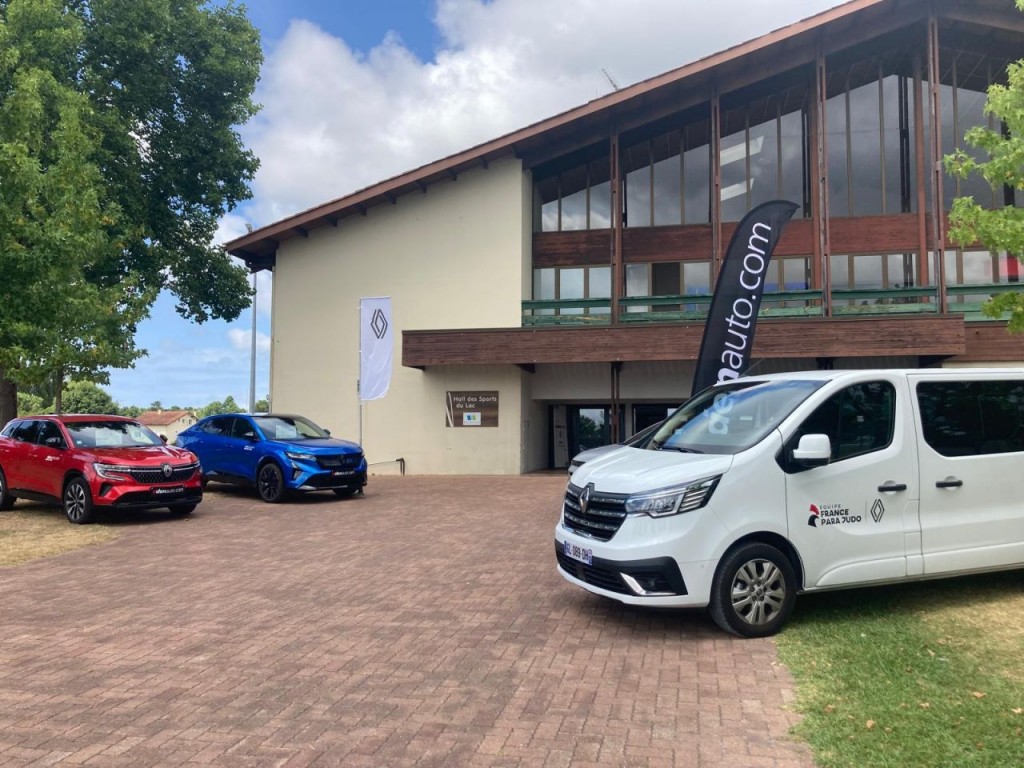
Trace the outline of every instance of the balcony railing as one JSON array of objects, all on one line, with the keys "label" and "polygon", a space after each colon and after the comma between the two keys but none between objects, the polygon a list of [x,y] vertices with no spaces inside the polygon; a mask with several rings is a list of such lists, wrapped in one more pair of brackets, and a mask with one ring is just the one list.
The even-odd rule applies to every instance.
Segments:
[{"label": "balcony railing", "polygon": [[[933,313],[938,312],[938,291],[935,286],[869,289],[835,289],[831,292],[833,317]],[[712,300],[711,294],[628,297],[619,300],[620,323],[665,322],[691,322],[704,320]],[[588,299],[523,301],[523,326],[554,325],[608,325],[611,319],[611,300]],[[759,314],[761,318],[798,317],[821,317],[823,313],[821,289],[765,293]],[[946,290],[949,314],[963,314],[966,321],[990,319],[981,313],[982,304],[990,297],[1007,292],[1024,292],[1024,284],[978,284],[949,286]]]}]

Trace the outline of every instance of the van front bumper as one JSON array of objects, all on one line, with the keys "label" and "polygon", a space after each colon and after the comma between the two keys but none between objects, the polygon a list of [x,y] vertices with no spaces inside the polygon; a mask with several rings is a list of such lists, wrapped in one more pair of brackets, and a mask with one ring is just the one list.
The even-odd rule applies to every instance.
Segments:
[{"label": "van front bumper", "polygon": [[[716,546],[727,534],[707,509],[688,515],[659,520],[644,517],[627,519],[610,541],[602,541],[581,535],[559,523],[555,529],[555,552],[559,572],[567,581],[591,592],[628,604],[667,607],[705,607],[709,604],[711,586],[717,564]],[[590,563],[571,557],[565,548],[566,542],[576,554],[590,552]]]}]

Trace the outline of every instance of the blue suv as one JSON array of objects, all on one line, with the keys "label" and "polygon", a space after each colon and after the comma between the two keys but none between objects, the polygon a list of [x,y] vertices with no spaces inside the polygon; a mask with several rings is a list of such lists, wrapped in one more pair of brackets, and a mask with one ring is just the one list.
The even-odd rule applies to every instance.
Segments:
[{"label": "blue suv", "polygon": [[273,414],[225,414],[206,417],[179,434],[175,444],[191,451],[199,457],[204,472],[204,482],[210,480],[254,485],[263,500],[270,503],[280,502],[289,491],[331,490],[338,496],[345,497],[361,492],[367,481],[367,464],[361,448],[357,443],[332,438],[327,430],[300,416]]}]

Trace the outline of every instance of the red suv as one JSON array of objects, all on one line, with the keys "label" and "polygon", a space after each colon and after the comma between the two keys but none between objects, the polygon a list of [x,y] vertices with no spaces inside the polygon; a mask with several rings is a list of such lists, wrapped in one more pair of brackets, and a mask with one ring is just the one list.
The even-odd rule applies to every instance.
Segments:
[{"label": "red suv", "polygon": [[17,497],[61,504],[69,521],[78,524],[91,523],[97,507],[142,509],[163,507],[180,514],[190,514],[202,498],[202,474],[199,460],[190,451],[166,445],[156,434],[134,420],[117,416],[95,415],[63,415],[17,418],[8,423],[0,433],[0,510],[10,509]]}]

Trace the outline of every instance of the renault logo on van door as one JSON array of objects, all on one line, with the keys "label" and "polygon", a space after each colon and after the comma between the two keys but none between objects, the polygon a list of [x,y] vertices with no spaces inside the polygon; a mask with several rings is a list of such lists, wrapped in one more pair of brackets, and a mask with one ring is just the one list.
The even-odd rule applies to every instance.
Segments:
[{"label": "renault logo on van door", "polygon": [[587,485],[581,493],[579,499],[581,513],[586,515],[590,500],[593,487],[593,483]]},{"label": "renault logo on van door", "polygon": [[884,514],[884,507],[880,499],[876,499],[876,500],[871,508],[870,513],[876,523],[880,522]]}]

